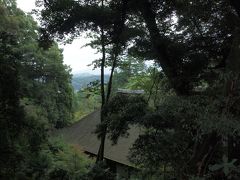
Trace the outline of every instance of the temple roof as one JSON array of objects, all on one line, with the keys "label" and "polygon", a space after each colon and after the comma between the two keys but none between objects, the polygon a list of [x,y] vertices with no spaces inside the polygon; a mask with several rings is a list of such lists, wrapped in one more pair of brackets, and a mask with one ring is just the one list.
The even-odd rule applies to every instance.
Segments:
[{"label": "temple roof", "polygon": [[[62,129],[57,131],[57,135],[60,136],[68,143],[76,145],[82,149],[84,151],[92,154],[97,155],[98,149],[99,149],[100,141],[97,137],[97,136],[94,132],[98,123],[100,123],[100,111],[95,111],[82,119],[78,122],[67,128]],[[104,156],[105,158],[125,165],[132,166],[128,159],[129,153],[129,151],[135,141],[138,137],[140,133],[140,128],[135,127],[137,126],[132,126],[128,131],[129,135],[126,137],[120,137],[116,145],[112,145],[112,142],[107,138],[105,142],[105,151]]]}]

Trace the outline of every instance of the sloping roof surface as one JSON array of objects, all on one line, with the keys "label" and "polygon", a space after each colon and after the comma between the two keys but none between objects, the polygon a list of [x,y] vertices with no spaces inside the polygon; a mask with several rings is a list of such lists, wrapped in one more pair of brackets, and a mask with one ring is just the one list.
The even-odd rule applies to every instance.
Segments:
[{"label": "sloping roof surface", "polygon": [[[81,120],[70,127],[62,129],[57,132],[58,135],[62,136],[64,140],[68,143],[77,145],[82,148],[82,150],[86,151],[93,154],[97,155],[98,149],[99,149],[100,141],[97,137],[97,136],[94,132],[96,128],[96,125],[100,123],[100,113],[99,111],[95,111],[82,119]],[[112,146],[112,142],[107,138],[105,142],[105,150],[104,157],[113,161],[130,166],[131,166],[131,164],[128,159],[127,157],[129,154],[129,149],[130,149],[140,133],[140,129],[136,127],[131,127],[128,132],[129,133],[129,137],[120,137],[117,144]]]}]

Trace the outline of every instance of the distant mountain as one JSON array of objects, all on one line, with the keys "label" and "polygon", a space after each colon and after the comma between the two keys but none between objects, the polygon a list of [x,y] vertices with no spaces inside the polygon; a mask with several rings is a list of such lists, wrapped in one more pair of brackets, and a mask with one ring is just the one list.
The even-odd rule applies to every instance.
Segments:
[{"label": "distant mountain", "polygon": [[[75,91],[77,91],[81,89],[82,88],[88,87],[86,86],[91,82],[98,80],[100,80],[100,75],[95,75],[88,73],[80,73],[78,74],[73,74],[72,81],[72,86],[73,86]],[[110,75],[108,74],[104,76],[105,82],[106,84],[109,80],[109,77]]]}]

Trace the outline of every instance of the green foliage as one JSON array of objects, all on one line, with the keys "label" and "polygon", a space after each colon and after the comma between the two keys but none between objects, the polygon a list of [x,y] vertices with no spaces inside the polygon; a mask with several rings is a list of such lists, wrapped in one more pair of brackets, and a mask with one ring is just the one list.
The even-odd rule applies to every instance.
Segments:
[{"label": "green foliage", "polygon": [[[54,127],[58,128],[68,125],[72,118],[72,101],[73,91],[71,85],[71,77],[69,74],[69,68],[63,65],[63,59],[60,51],[55,44],[53,47],[52,47],[47,51],[42,50],[37,47],[37,42],[31,42],[22,47],[26,54],[25,61],[23,62],[24,66],[21,67],[21,80],[23,97],[26,96],[34,101],[35,104],[41,106],[48,120]],[[30,54],[28,51],[31,49]]]},{"label": "green foliage", "polygon": [[[15,177],[15,171],[17,171],[21,168],[24,158],[22,155],[24,151],[23,148],[26,144],[24,137],[25,120],[24,118],[25,114],[23,108],[20,104],[20,93],[19,72],[18,70],[20,66],[19,60],[21,59],[21,55],[16,51],[18,38],[15,35],[10,33],[11,31],[8,32],[11,22],[17,29],[17,24],[10,21],[16,19],[12,17],[7,17],[12,13],[4,6],[3,2],[0,2],[0,8],[4,10],[1,13],[0,18],[4,18],[3,23],[0,30],[0,70],[1,74],[0,81],[1,86],[0,89],[0,125],[1,129],[0,138],[2,144],[0,150],[0,178],[8,178]],[[16,29],[14,27],[13,33]]]},{"label": "green foliage", "polygon": [[196,103],[197,102],[196,98],[191,102],[188,100],[182,99],[178,97],[166,97],[164,101],[158,106],[158,110],[155,112],[151,112],[141,119],[143,120],[138,123],[143,125],[146,129],[144,134],[140,136],[134,145],[132,150],[133,156],[132,154],[131,158],[135,163],[139,165],[143,164],[145,167],[152,168],[161,166],[163,164],[170,164],[177,169],[186,166],[187,159],[190,158],[191,152],[189,145],[194,141],[195,135],[194,129],[197,125],[197,120],[202,113]]},{"label": "green foliage", "polygon": [[52,156],[47,145],[48,143],[48,132],[55,127],[59,128],[67,125],[72,119],[72,92],[70,71],[68,67],[64,66],[62,55],[56,44],[46,51],[38,47],[38,28],[36,23],[31,16],[24,14],[21,10],[17,9],[15,1],[1,1],[0,4],[0,62],[0,70],[1,74],[0,81],[0,125],[1,129],[0,138],[1,142],[0,155],[0,179],[48,179],[48,173],[53,161]]},{"label": "green foliage", "polygon": [[118,63],[118,67],[114,73],[113,84],[113,91],[115,91],[119,88],[138,89],[145,89],[143,88],[146,82],[146,80],[148,77],[147,68],[143,60],[141,60],[134,58],[130,56],[126,56],[128,57],[122,57],[120,61]]},{"label": "green foliage", "polygon": [[92,167],[88,173],[85,177],[86,180],[114,180],[114,175],[110,170],[108,166],[107,166],[105,162],[99,162],[101,163],[97,163],[93,166]]},{"label": "green foliage", "polygon": [[[42,23],[50,37],[54,35],[61,38],[66,34],[77,36],[83,31],[92,30],[99,35],[99,26],[104,28],[106,44],[114,46],[120,45],[121,53],[123,48],[132,55],[146,59],[155,59],[160,63],[165,74],[169,78],[169,82],[179,94],[186,94],[193,89],[196,84],[202,79],[206,69],[216,65],[220,65],[228,55],[234,27],[237,23],[237,18],[233,11],[233,9],[228,1],[212,2],[198,1],[200,2],[180,1],[173,3],[170,1],[150,1],[144,0],[138,3],[134,0],[128,1],[121,0],[104,2],[104,7],[96,0],[85,2],[69,0],[71,1],[41,1],[44,8],[41,13],[42,17]],[[230,23],[229,19],[234,19],[234,23]],[[177,22],[173,21],[176,16]]]},{"label": "green foliage", "polygon": [[101,123],[97,129],[96,133],[97,133],[99,137],[103,131],[104,128],[107,127],[107,133],[109,133],[109,136],[115,145],[116,144],[119,137],[121,136],[125,136],[129,128],[129,124],[133,124],[137,122],[146,112],[147,110],[146,106],[147,106],[146,100],[142,96],[132,95],[116,94],[118,95],[113,96],[109,101],[103,108],[103,115],[105,119],[105,121]]},{"label": "green foliage", "polygon": [[88,173],[90,165],[91,164],[93,163],[78,149],[78,147],[71,146],[64,143],[59,139],[52,139],[50,142],[50,151],[52,158],[52,164],[50,168],[48,169],[49,175],[48,179],[56,179],[73,180],[83,179],[84,176]]},{"label": "green foliage", "polygon": [[43,147],[43,150],[38,153],[35,153],[31,156],[27,155],[27,163],[23,166],[21,170],[16,176],[17,178],[30,179],[40,179],[53,180],[51,179],[76,180],[83,179],[89,171],[89,168],[92,163],[78,148],[64,143],[61,139],[57,139],[51,138],[47,145]]},{"label": "green foliage", "polygon": [[[237,137],[239,132],[239,123],[235,118],[240,116],[231,112],[221,113],[229,99],[224,99],[222,95],[216,93],[214,98],[211,94],[211,90],[207,94],[202,96],[198,95],[183,97],[179,97],[173,94],[165,93],[165,97],[161,99],[155,110],[147,111],[146,105],[141,104],[142,101],[136,97],[118,95],[109,101],[109,105],[105,107],[105,115],[108,123],[107,125],[110,138],[116,143],[118,137],[125,134],[130,125],[134,124],[138,124],[143,127],[144,133],[139,136],[131,151],[130,160],[138,166],[144,169],[148,172],[158,177],[163,173],[162,166],[167,165],[170,174],[176,174],[181,177],[184,173],[191,174],[194,168],[191,162],[194,158],[198,158],[202,152],[207,160],[202,162],[207,164],[211,161],[216,163],[226,149],[225,145],[219,142],[219,139],[225,139],[226,137],[233,138]],[[233,168],[234,161],[225,163],[227,171]],[[221,168],[217,170],[224,170],[222,164],[216,166]],[[207,168],[205,171],[206,178],[209,177]],[[210,150],[206,151],[205,146],[210,147]],[[211,177],[215,176],[211,174]]]},{"label": "green foliage", "polygon": [[[236,115],[230,113],[230,112],[223,114],[222,112],[226,102],[217,95],[214,100],[212,96],[197,96],[179,97],[171,95],[172,96],[166,96],[157,107],[157,110],[153,112],[149,112],[139,123],[145,127],[145,133],[139,136],[132,149],[132,155],[130,158],[134,163],[145,168],[149,168],[154,171],[155,167],[157,172],[159,171],[158,167],[167,164],[173,168],[174,173],[180,173],[179,176],[181,176],[181,172],[190,171],[194,166],[190,163],[194,158],[198,158],[202,152],[207,160],[202,160],[200,167],[209,161],[214,162],[218,160],[222,153],[226,151],[226,145],[224,141],[220,144],[219,139],[232,138],[237,143],[235,139],[238,135],[239,129],[239,122],[235,120]],[[226,162],[225,170],[222,165],[215,165],[222,170],[224,171],[229,170],[228,164],[232,169],[232,165],[235,161],[230,162]],[[206,146],[210,146],[208,151],[205,150]]]},{"label": "green foliage", "polygon": [[171,94],[173,94],[173,91],[168,79],[167,78],[164,74],[155,64],[148,66],[145,63],[142,59],[138,59],[130,56],[124,58],[120,61],[117,69],[114,73],[113,84],[113,91],[115,91],[116,92],[118,88],[122,88],[134,90],[138,89],[139,90],[144,90],[144,95],[148,102],[151,107],[155,108],[156,106],[159,102],[166,94],[166,93]]},{"label": "green foliage", "polygon": [[[48,36],[55,36],[63,38],[65,34],[76,36],[83,31],[92,30],[95,34],[99,34],[101,29],[105,39],[98,36],[91,45],[99,48],[102,41],[106,40],[108,56],[122,52],[146,60],[153,59],[161,65],[162,72],[150,73],[145,72],[137,76],[132,76],[131,68],[116,73],[117,78],[122,81],[119,85],[131,88],[141,88],[150,93],[148,100],[152,108],[149,112],[136,123],[142,125],[145,133],[141,135],[134,145],[132,159],[135,163],[143,167],[149,168],[157,173],[162,173],[160,168],[163,164],[167,164],[178,179],[188,179],[192,177],[205,178],[209,171],[207,167],[211,164],[219,164],[220,169],[211,175],[211,179],[226,179],[226,171],[231,171],[232,164],[224,160],[224,164],[220,163],[222,155],[227,153],[228,159],[240,159],[239,122],[239,40],[239,28],[240,6],[237,0],[226,1],[222,0],[204,1],[206,0],[192,1],[188,0],[175,2],[166,0],[161,1],[133,0],[102,1],[103,5],[98,0],[86,1],[54,1],[42,0],[43,9],[42,13],[42,23]],[[129,120],[143,115],[140,107],[124,98],[118,98],[116,102],[110,102],[114,105],[107,104],[104,112],[107,118],[103,130],[108,127],[111,138],[116,139],[120,135],[125,133],[128,126],[135,120]],[[156,82],[156,73],[161,77]],[[96,66],[99,66],[99,61],[96,61]],[[239,177],[232,177],[232,179],[239,179]],[[136,106],[136,109],[128,110]],[[112,63],[108,60],[107,65]],[[125,115],[126,111],[130,115]]]},{"label": "green foliage", "polygon": [[209,166],[209,170],[213,172],[216,171],[220,171],[222,170],[224,174],[227,178],[231,179],[232,177],[238,175],[236,174],[237,172],[239,176],[240,171],[239,173],[239,168],[233,164],[236,163],[237,159],[234,159],[229,162],[227,157],[225,154],[222,159],[222,163],[220,164],[215,164],[211,166]]},{"label": "green foliage", "polygon": [[101,106],[100,87],[100,83],[97,79],[96,81],[90,82],[87,87],[82,89],[77,92],[75,92],[74,103],[74,121],[78,121],[83,117],[86,115],[87,115],[95,110],[99,109]]}]

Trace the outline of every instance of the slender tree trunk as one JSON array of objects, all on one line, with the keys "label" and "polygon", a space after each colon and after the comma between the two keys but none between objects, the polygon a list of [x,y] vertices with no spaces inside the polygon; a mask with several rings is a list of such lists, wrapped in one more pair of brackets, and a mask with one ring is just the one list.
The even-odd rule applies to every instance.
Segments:
[{"label": "slender tree trunk", "polygon": [[[106,98],[105,100],[105,94],[104,97],[104,104],[103,103],[102,105],[101,112],[100,117],[101,115],[101,123],[104,122],[104,116],[102,111],[103,109],[103,107],[105,103],[108,103],[108,101],[111,95],[112,89],[112,85],[113,75],[115,68],[117,64],[117,61],[118,53],[117,53],[113,55],[113,60],[112,67],[109,80],[107,93]],[[102,133],[101,139],[101,143],[99,149],[97,158],[97,162],[100,161],[102,161],[104,158],[104,148],[106,136],[107,130],[107,126],[105,126]]]},{"label": "slender tree trunk", "polygon": [[102,108],[105,103],[105,96],[104,81],[105,81],[104,78],[104,73],[105,75],[104,71],[106,56],[105,42],[104,35],[104,31],[102,27],[101,30],[101,41],[102,51],[102,55],[101,70],[101,92],[102,104]]},{"label": "slender tree trunk", "polygon": [[[106,57],[105,52],[106,54],[105,48],[104,37],[104,33],[102,29],[102,36],[101,34],[102,44],[102,54],[101,71],[101,95],[102,101],[100,113],[100,119],[101,123],[104,122],[103,109],[103,108],[105,104],[105,97],[104,76],[105,59]],[[105,135],[104,135],[105,133],[104,132],[102,137],[101,135],[101,142],[98,153],[97,158],[97,162],[102,161],[104,157],[104,151],[105,139]]]},{"label": "slender tree trunk", "polygon": [[154,80],[151,87],[149,91],[149,95],[147,101],[148,102],[149,102],[152,95],[155,84],[157,80],[156,72],[156,68],[154,68],[153,77],[154,75]]},{"label": "slender tree trunk", "polygon": [[[117,58],[120,52],[120,39],[124,26],[125,19],[126,13],[127,0],[123,0],[123,2],[120,20],[119,27],[115,27],[116,39],[114,39],[116,46],[114,50],[113,48],[113,62],[110,77],[108,85],[107,95],[105,100],[104,81],[104,71],[106,56],[105,40],[104,29],[105,28],[101,27],[101,36],[102,54],[101,75],[101,92],[102,100],[101,115],[100,113],[101,119],[101,123],[105,122],[104,121],[103,109],[105,104],[107,103],[110,97],[112,88],[112,82],[114,70],[117,64]],[[107,126],[105,124],[101,137],[101,143],[99,148],[96,162],[103,161],[104,157],[105,142],[107,130]],[[102,0],[102,7],[104,7],[104,0]]]},{"label": "slender tree trunk", "polygon": [[120,55],[121,49],[121,45],[123,40],[120,38],[122,38],[121,36],[124,29],[124,25],[126,17],[127,6],[128,0],[122,0],[122,6],[120,12],[120,17],[118,19],[116,25],[115,23],[114,31],[115,37],[113,41],[114,41],[115,45],[115,47],[113,47],[113,60],[111,72],[109,81],[108,86],[107,96],[106,101],[108,101],[110,97],[112,89],[112,83],[113,75],[115,68],[117,64],[117,60],[119,53]]},{"label": "slender tree trunk", "polygon": [[[101,106],[100,117],[101,123],[104,122],[103,109],[103,107],[105,103],[105,96],[104,81],[104,77],[105,73],[104,72],[106,57],[105,39],[104,28],[105,27],[101,26],[101,44],[102,52],[101,69],[101,98],[102,102]],[[103,161],[104,157],[104,153],[105,139],[106,133],[102,133],[104,134],[101,137],[101,141],[100,146],[99,148],[96,162]],[[104,6],[104,0],[101,1],[102,9]]]},{"label": "slender tree trunk", "polygon": [[117,64],[117,60],[118,54],[116,53],[113,57],[113,61],[111,70],[108,86],[108,88],[106,100],[107,103],[111,95],[112,89],[112,85],[113,75],[115,68]]}]

